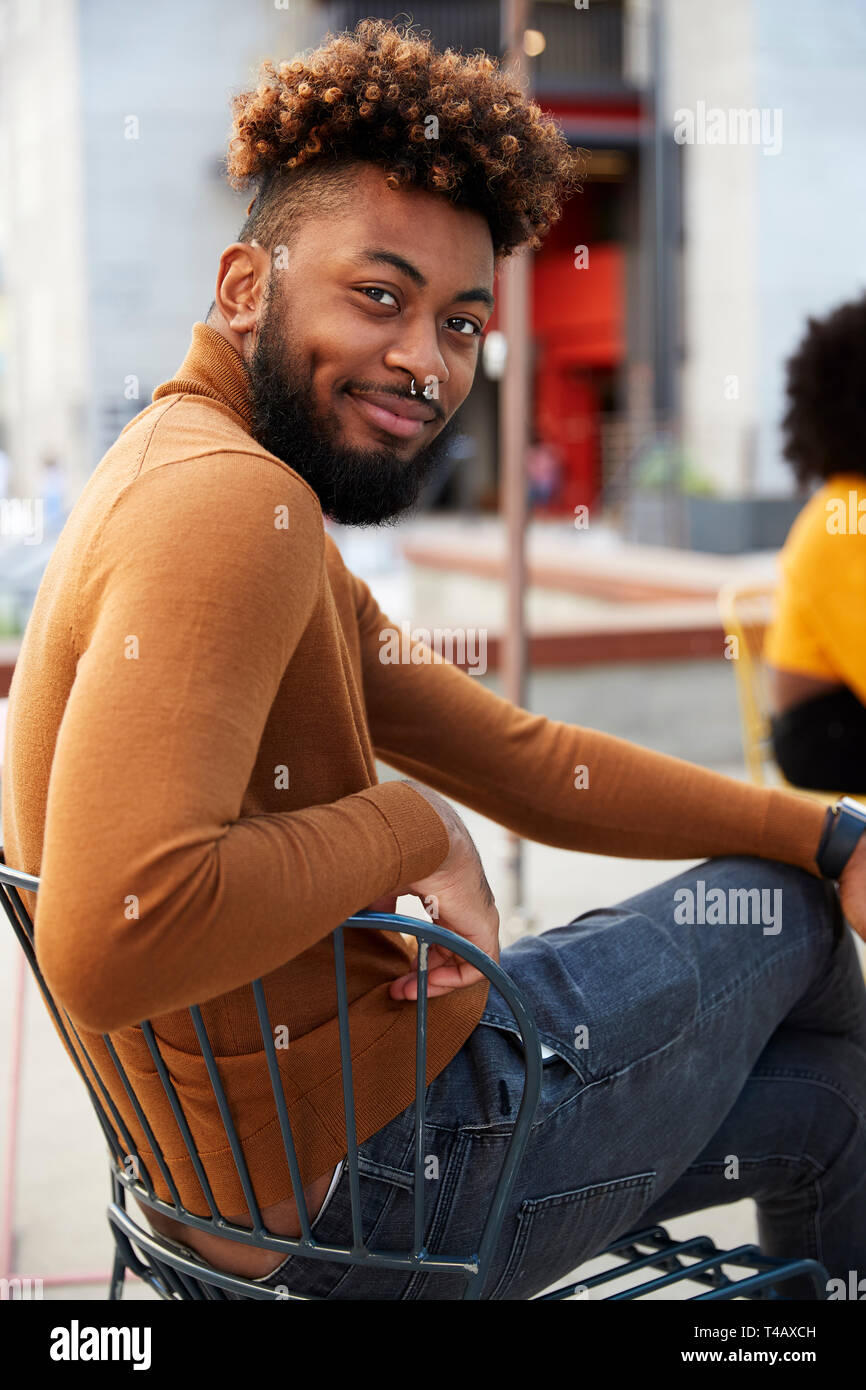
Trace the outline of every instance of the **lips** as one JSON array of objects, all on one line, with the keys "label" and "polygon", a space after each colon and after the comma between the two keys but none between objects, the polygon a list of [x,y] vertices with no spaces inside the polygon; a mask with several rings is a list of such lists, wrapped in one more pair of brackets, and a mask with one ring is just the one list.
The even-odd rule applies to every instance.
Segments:
[{"label": "lips", "polygon": [[427,405],[385,392],[358,392],[348,391],[348,396],[368,421],[389,433],[404,438],[413,438],[421,433],[425,425],[431,423],[436,417]]},{"label": "lips", "polygon": [[427,405],[391,393],[359,392],[349,392],[357,398],[365,400],[383,409],[406,418],[428,422],[432,421],[436,417]]}]

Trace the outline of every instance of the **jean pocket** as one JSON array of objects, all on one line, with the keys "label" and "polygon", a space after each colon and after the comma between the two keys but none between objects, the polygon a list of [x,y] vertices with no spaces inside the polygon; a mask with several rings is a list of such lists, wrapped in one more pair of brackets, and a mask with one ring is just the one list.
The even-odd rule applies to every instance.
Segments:
[{"label": "jean pocket", "polygon": [[[372,1266],[361,1258],[355,1264],[301,1255],[292,1255],[270,1274],[257,1281],[276,1291],[281,1298],[293,1293],[317,1299],[399,1299],[413,1274],[411,1267],[406,1270]],[[412,1173],[370,1160],[359,1146],[358,1159],[361,1227],[365,1246],[369,1249],[392,1248],[391,1236],[396,1214],[412,1213]],[[328,1205],[311,1227],[313,1238],[322,1245],[349,1247],[354,1243],[349,1168],[345,1165]],[[407,1256],[411,1245],[411,1219],[410,1215],[406,1249]]]},{"label": "jean pocket", "polygon": [[526,1299],[564,1278],[581,1264],[595,1257],[610,1243],[637,1223],[642,1213],[651,1203],[656,1180],[656,1171],[648,1171],[577,1189],[524,1200],[518,1209],[514,1239],[503,1271],[489,1299]]}]

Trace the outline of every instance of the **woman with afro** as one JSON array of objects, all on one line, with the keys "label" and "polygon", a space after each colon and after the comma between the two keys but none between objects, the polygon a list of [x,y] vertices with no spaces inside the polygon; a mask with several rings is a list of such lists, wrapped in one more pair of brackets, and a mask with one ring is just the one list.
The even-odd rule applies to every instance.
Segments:
[{"label": "woman with afro", "polygon": [[811,317],[805,336],[788,364],[785,452],[801,485],[820,484],[793,525],[782,552],[775,615],[765,642],[765,658],[772,669],[774,704],[772,732],[775,759],[787,779],[798,787],[859,794],[866,791],[866,461],[866,294],[819,320]]}]

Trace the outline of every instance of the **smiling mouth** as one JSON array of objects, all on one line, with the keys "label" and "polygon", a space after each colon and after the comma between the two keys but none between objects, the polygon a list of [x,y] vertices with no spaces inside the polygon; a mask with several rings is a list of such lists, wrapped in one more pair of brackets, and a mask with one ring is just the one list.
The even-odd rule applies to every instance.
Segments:
[{"label": "smiling mouth", "polygon": [[418,437],[428,425],[433,423],[437,417],[424,412],[419,403],[407,401],[403,398],[393,397],[394,410],[377,402],[389,399],[384,395],[377,398],[349,391],[347,395],[362,416],[371,424],[394,437],[409,439]]}]

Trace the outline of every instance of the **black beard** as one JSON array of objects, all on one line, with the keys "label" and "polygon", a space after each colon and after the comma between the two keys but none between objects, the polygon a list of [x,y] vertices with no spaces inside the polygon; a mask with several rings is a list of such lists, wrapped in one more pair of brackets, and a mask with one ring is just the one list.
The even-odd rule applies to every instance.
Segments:
[{"label": "black beard", "polygon": [[456,414],[433,439],[409,460],[387,445],[364,450],[343,446],[333,439],[330,426],[318,417],[312,389],[312,366],[292,356],[284,339],[278,337],[272,303],[266,311],[248,367],[253,436],[264,448],[288,464],[314,489],[326,516],[339,524],[365,526],[393,522],[415,505],[424,482],[446,455],[456,430]]}]

